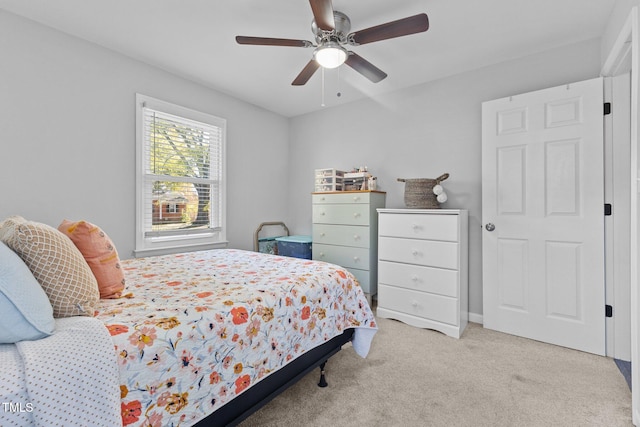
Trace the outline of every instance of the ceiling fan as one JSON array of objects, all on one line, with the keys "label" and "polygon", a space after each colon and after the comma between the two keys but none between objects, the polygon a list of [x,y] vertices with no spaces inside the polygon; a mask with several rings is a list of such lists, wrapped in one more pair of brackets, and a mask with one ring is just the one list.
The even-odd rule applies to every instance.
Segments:
[{"label": "ceiling fan", "polygon": [[430,27],[427,15],[423,13],[354,32],[350,32],[351,26],[349,17],[342,12],[334,11],[331,0],[309,0],[313,14],[312,29],[317,44],[306,40],[241,36],[237,36],[236,40],[238,44],[315,48],[313,57],[291,84],[296,86],[305,85],[319,67],[334,68],[344,63],[375,83],[387,78],[387,74],[354,52],[347,50],[346,45],[356,46],[383,40],[404,36],[426,31]]}]

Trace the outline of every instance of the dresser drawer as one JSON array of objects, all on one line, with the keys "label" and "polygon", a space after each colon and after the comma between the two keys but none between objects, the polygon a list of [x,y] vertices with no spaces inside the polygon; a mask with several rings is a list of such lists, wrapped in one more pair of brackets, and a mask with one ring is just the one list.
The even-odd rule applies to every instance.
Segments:
[{"label": "dresser drawer", "polygon": [[379,236],[386,236],[449,241],[458,241],[458,215],[418,214],[406,214],[380,213],[379,218]]},{"label": "dresser drawer", "polygon": [[313,223],[332,224],[355,225],[368,226],[370,223],[370,209],[368,204],[343,204],[339,205],[313,205],[312,214]]},{"label": "dresser drawer", "polygon": [[438,241],[410,239],[386,237],[380,237],[379,240],[378,256],[381,261],[391,261],[457,270],[459,268],[458,261],[458,243]]},{"label": "dresser drawer", "polygon": [[335,246],[313,243],[312,256],[314,260],[319,260],[340,265],[347,268],[353,268],[365,270],[370,270],[369,254],[368,248],[362,248],[339,246]]},{"label": "dresser drawer", "polygon": [[385,285],[379,283],[378,292],[378,303],[379,307],[396,311],[453,325],[458,325],[459,320],[458,305],[458,300],[453,298]]},{"label": "dresser drawer", "polygon": [[346,192],[342,194],[312,194],[312,203],[315,204],[369,204],[370,198],[371,193],[366,192],[358,193],[352,193]]},{"label": "dresser drawer", "polygon": [[365,226],[335,225],[331,224],[313,224],[312,238],[315,243],[368,248],[370,247],[370,231],[369,227]]},{"label": "dresser drawer", "polygon": [[384,261],[380,261],[378,267],[378,279],[379,283],[436,294],[457,298],[458,296],[458,288],[459,272],[455,270],[443,269],[406,264]]}]

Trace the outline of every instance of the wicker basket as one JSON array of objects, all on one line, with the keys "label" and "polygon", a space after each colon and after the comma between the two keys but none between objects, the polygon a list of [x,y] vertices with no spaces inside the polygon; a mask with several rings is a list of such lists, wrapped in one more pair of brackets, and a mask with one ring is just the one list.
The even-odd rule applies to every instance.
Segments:
[{"label": "wicker basket", "polygon": [[404,201],[407,208],[426,209],[437,209],[440,207],[435,194],[433,192],[434,186],[445,180],[450,176],[446,173],[435,179],[422,178],[412,179],[408,179],[398,178],[397,181],[405,183]]}]

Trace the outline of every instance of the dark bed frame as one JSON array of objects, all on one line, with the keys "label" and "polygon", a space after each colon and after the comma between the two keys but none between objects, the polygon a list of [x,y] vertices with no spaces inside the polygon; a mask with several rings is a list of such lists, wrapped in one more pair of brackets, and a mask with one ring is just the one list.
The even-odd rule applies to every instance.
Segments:
[{"label": "dark bed frame", "polygon": [[344,344],[352,340],[354,329],[347,329],[342,334],[307,352],[290,362],[282,368],[266,377],[202,420],[195,424],[196,427],[206,427],[233,426],[237,425],[314,369],[319,366],[321,370],[319,385],[324,388],[327,384],[324,377],[324,366],[328,359],[339,351]]}]

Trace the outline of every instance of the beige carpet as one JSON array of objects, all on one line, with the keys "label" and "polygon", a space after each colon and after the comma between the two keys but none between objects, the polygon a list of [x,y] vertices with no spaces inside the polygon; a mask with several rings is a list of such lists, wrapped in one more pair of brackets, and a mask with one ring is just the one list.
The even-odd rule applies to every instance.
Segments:
[{"label": "beige carpet", "polygon": [[488,330],[477,324],[470,324],[461,338],[457,340],[433,331],[415,328],[393,320],[378,319],[379,329],[368,357],[362,360],[348,345],[327,363],[328,388],[317,388],[319,373],[314,371],[242,423],[241,427],[262,426],[508,426],[631,426],[631,392],[612,359],[563,348]]}]

